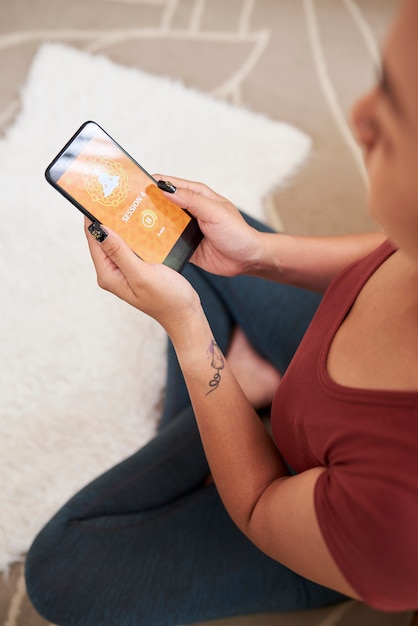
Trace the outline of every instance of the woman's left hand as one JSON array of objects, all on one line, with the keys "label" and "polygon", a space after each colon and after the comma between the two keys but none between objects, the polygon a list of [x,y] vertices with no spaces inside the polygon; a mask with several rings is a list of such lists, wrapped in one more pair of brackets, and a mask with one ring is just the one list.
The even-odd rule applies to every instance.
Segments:
[{"label": "woman's left hand", "polygon": [[109,229],[105,229],[106,236],[101,243],[87,230],[92,222],[85,217],[85,230],[92,259],[96,270],[98,283],[100,287],[112,293],[141,311],[149,315],[161,324],[170,336],[179,330],[187,327],[188,319],[197,315],[201,317],[202,311],[199,296],[187,280],[179,273],[162,264],[153,264],[147,263],[140,259],[118,235]]}]

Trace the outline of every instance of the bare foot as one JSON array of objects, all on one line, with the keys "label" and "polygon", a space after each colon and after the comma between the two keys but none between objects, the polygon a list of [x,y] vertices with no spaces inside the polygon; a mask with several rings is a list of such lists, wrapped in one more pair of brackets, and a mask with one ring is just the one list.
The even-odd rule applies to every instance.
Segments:
[{"label": "bare foot", "polygon": [[254,408],[258,409],[270,405],[281,379],[279,372],[267,361],[262,358],[253,348],[248,341],[241,329],[237,327],[234,332],[227,356],[228,362],[236,378],[248,399]]}]

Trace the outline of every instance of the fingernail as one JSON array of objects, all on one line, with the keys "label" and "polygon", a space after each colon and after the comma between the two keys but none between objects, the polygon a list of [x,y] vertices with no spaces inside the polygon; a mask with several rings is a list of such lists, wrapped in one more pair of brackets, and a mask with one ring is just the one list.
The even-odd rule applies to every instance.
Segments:
[{"label": "fingernail", "polygon": [[93,222],[88,228],[88,229],[91,234],[97,241],[101,243],[107,238],[108,234],[106,230],[97,222]]},{"label": "fingernail", "polygon": [[158,181],[157,186],[162,190],[166,192],[174,194],[176,192],[177,188],[169,181],[164,181],[160,180],[162,181]]}]

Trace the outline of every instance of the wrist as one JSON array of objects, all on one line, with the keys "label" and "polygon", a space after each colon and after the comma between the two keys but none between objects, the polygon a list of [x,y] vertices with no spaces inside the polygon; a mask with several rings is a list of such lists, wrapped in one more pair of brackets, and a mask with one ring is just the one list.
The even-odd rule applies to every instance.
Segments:
[{"label": "wrist", "polygon": [[199,305],[189,310],[187,314],[183,315],[181,319],[175,322],[171,322],[166,329],[179,359],[183,356],[193,352],[199,346],[200,342],[207,343],[212,336],[212,332],[202,307],[199,302]]},{"label": "wrist", "polygon": [[276,233],[264,232],[258,232],[257,246],[254,254],[249,272],[250,274],[263,277],[269,277],[273,274],[280,274],[281,270],[282,260],[278,252],[277,238],[283,236]]},{"label": "wrist", "polygon": [[245,241],[245,244],[242,249],[237,251],[237,259],[239,259],[240,267],[237,274],[245,274],[249,275],[253,274],[255,270],[262,265],[265,253],[264,249],[265,245],[265,237],[266,233],[259,231],[254,228],[249,226],[248,229],[248,235]]}]

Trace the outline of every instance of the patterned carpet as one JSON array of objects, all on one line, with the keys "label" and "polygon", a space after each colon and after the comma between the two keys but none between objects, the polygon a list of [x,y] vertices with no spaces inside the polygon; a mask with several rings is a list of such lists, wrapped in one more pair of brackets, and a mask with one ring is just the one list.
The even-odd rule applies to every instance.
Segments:
[{"label": "patterned carpet", "polygon": [[[347,121],[351,104],[373,81],[379,46],[397,0],[269,0],[104,0],[14,0],[0,5],[0,129],[11,125],[19,107],[19,90],[24,85],[31,62],[41,43],[48,41],[60,42],[91,52],[98,52],[123,65],[137,67],[157,75],[177,78],[190,86],[276,119],[289,122],[312,136],[314,147],[310,162],[289,185],[267,198],[271,219],[290,233],[323,234],[368,230],[373,227],[364,210],[366,186],[360,154],[353,141]],[[220,626],[407,626],[411,616],[375,612],[357,602],[348,602],[338,607],[305,613],[237,618],[215,622]],[[46,624],[32,609],[26,596],[20,561],[0,583],[0,623],[4,626],[41,626]],[[232,155],[234,146],[224,146]]]}]

